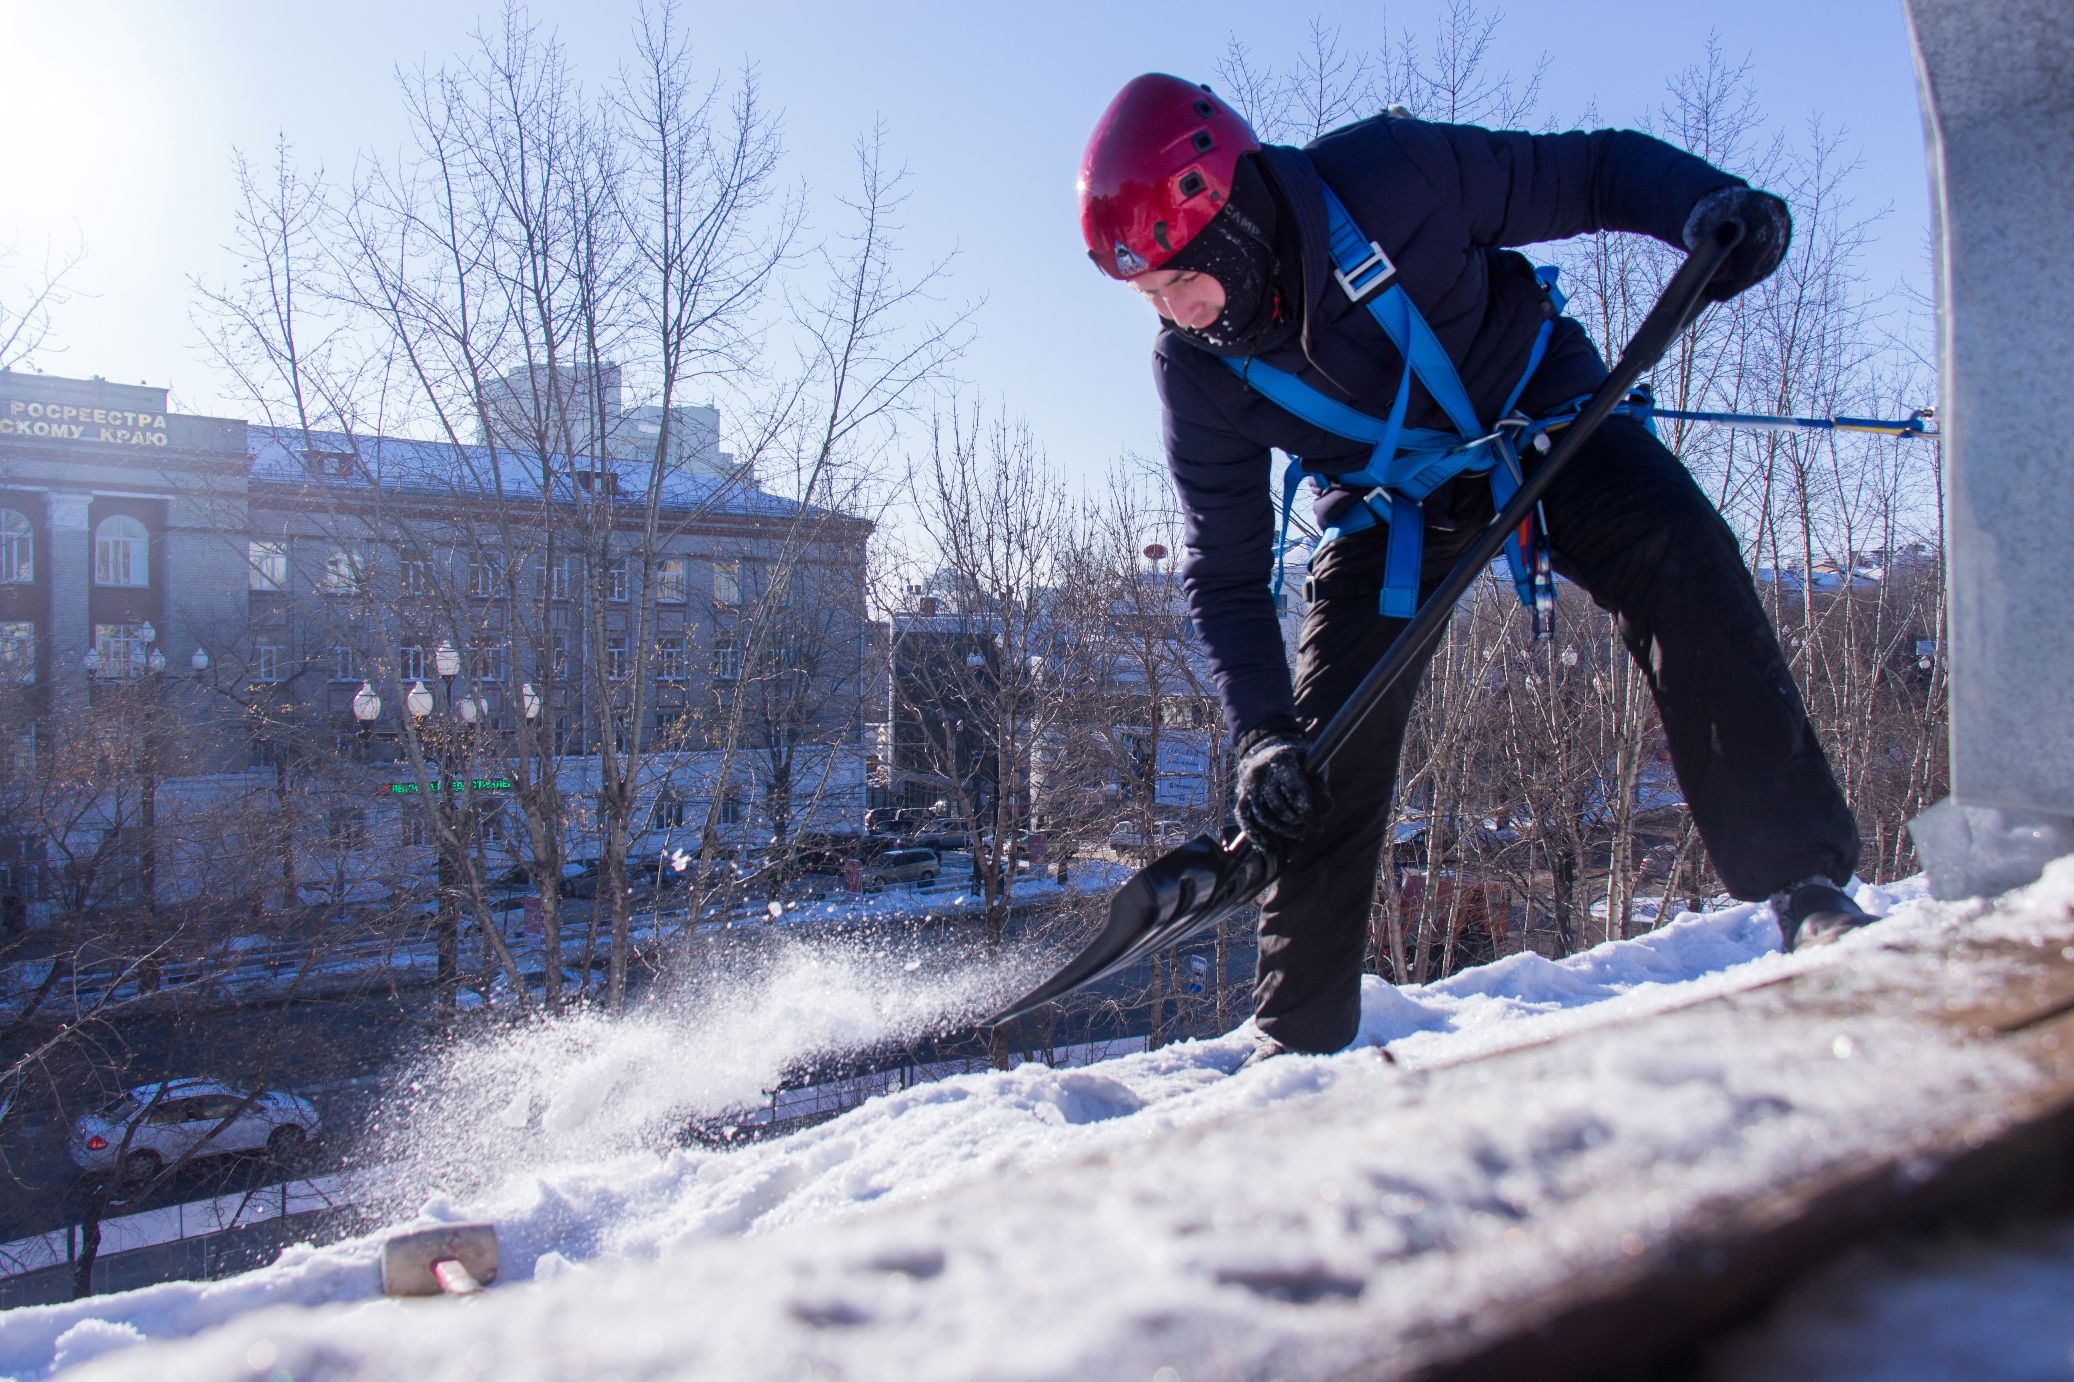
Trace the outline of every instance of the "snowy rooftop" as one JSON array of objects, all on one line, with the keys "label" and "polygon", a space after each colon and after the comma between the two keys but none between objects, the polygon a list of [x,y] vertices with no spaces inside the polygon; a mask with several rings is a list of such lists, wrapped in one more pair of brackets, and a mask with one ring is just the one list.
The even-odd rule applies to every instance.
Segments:
[{"label": "snowy rooftop", "polygon": [[[338,490],[379,488],[398,493],[451,497],[456,495],[537,498],[541,491],[541,463],[534,453],[438,441],[254,426],[247,429],[252,458],[250,476],[258,482]],[[820,511],[738,481],[680,465],[667,471],[663,486],[664,503],[675,511],[743,517],[782,518]],[[556,497],[566,500],[577,494],[573,474],[610,474],[622,498],[637,499],[645,492],[648,467],[646,461],[553,456],[548,467]]]},{"label": "snowy rooftop", "polygon": [[[492,1218],[502,1234],[503,1276],[477,1301],[388,1302],[377,1291],[378,1237],[288,1252],[274,1267],[217,1283],[181,1283],[0,1315],[0,1374],[29,1379],[82,1364],[88,1378],[295,1376],[1106,1378],[1377,1375],[1418,1360],[1497,1304],[1542,1296],[1593,1265],[1649,1253],[1653,1238],[1702,1206],[1762,1197],[1785,1179],[1910,1154],[1943,1112],[2007,1107],[2044,1078],[2013,1050],[1955,1040],[1935,1021],[1952,1001],[1985,995],[1952,990],[1943,958],[1961,935],[2020,952],[2074,945],[2074,859],[1996,909],[1927,901],[1918,882],[1860,894],[1889,920],[1825,950],[1783,957],[1768,912],[1745,904],[1556,962],[1523,953],[1421,988],[1368,987],[1358,1047],[1331,1058],[1286,1057],[1234,1074],[1251,1043],[1244,1031],[1069,1071],[1030,1066],[912,1087],[786,1139],[725,1150],[675,1148],[658,1131],[689,1114],[751,1102],[795,1059],[957,1020],[1029,977],[977,968],[925,983],[880,956],[801,944],[717,1006],[656,1005],[616,1023],[583,1018],[516,1029],[429,1072],[412,1106],[394,1111],[401,1224]],[[1923,1012],[1840,1003],[1819,1014],[1779,1002],[1777,979],[1805,973],[1831,995],[1923,992]]]}]

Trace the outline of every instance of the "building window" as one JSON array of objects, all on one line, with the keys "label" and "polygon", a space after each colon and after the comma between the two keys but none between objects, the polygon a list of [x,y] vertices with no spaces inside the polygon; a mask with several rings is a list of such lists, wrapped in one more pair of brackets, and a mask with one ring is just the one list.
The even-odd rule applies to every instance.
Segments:
[{"label": "building window", "polygon": [[622,633],[607,636],[605,649],[607,676],[615,681],[625,680],[630,674],[630,663],[627,636]]},{"label": "building window", "polygon": [[715,605],[731,607],[741,604],[740,563],[736,561],[714,561],[713,566],[713,599]]},{"label": "building window", "polygon": [[364,563],[357,552],[344,548],[337,548],[328,555],[320,587],[324,593],[334,595],[354,595],[364,590]]},{"label": "building window", "polygon": [[571,565],[567,557],[543,565],[539,573],[537,585],[538,593],[545,598],[564,600],[568,599],[571,583],[570,575]]},{"label": "building window", "polygon": [[365,845],[365,813],[360,808],[348,807],[332,807],[326,813],[327,835],[330,841],[342,851],[351,852],[361,850]]},{"label": "building window", "polygon": [[330,658],[332,669],[331,680],[341,682],[349,682],[359,679],[357,654],[351,645],[333,645],[330,651]]},{"label": "building window", "polygon": [[401,813],[401,844],[406,848],[423,848],[427,843],[427,830],[423,812],[415,807],[408,807]]},{"label": "building window", "polygon": [[687,598],[689,565],[686,559],[679,557],[668,557],[657,562],[655,568],[656,600],[666,603],[683,603]]},{"label": "building window", "polygon": [[613,602],[628,602],[630,589],[629,562],[625,556],[609,560],[606,571],[607,599]]},{"label": "building window", "polygon": [[684,679],[686,672],[685,639],[681,636],[672,635],[657,639],[655,675],[659,681],[678,681]]},{"label": "building window", "polygon": [[285,542],[253,540],[248,544],[248,589],[254,592],[281,592],[288,588],[288,556]]},{"label": "building window", "polygon": [[685,828],[687,819],[687,802],[674,792],[666,792],[656,799],[651,812],[651,828],[660,831]]},{"label": "building window", "polygon": [[36,681],[36,625],[27,621],[0,621],[0,683],[28,685]]},{"label": "building window", "polygon": [[422,596],[431,593],[433,582],[433,571],[431,558],[423,553],[405,552],[399,558],[399,574],[402,591],[407,595]]},{"label": "building window", "polygon": [[401,645],[399,650],[398,671],[399,679],[405,681],[421,681],[427,677],[429,662],[427,650],[422,643],[410,642]]},{"label": "building window", "polygon": [[117,514],[104,519],[96,526],[94,549],[94,581],[97,586],[140,588],[149,586],[149,536],[143,523],[133,516]]},{"label": "building window", "polygon": [[10,773],[17,778],[32,778],[36,776],[37,754],[37,723],[31,720],[16,731],[6,745],[7,761]]},{"label": "building window", "polygon": [[737,680],[741,673],[741,662],[740,651],[734,632],[719,632],[715,634],[712,650],[711,673],[715,680]]},{"label": "building window", "polygon": [[34,582],[34,530],[26,516],[12,508],[0,508],[0,584],[29,584]]},{"label": "building window", "polygon": [[468,575],[470,596],[484,598],[495,595],[501,582],[501,566],[495,553],[478,551],[470,554]]},{"label": "building window", "polygon": [[286,678],[287,649],[277,644],[259,643],[255,649],[254,671],[256,679],[263,682],[280,682]]},{"label": "building window", "polygon": [[742,796],[737,790],[730,788],[723,793],[718,806],[718,823],[722,825],[738,825],[742,823],[744,814]]},{"label": "building window", "polygon": [[482,646],[475,651],[475,675],[478,682],[502,683],[508,678],[509,648],[502,644]]},{"label": "building window", "polygon": [[565,676],[571,664],[570,654],[571,646],[569,634],[562,632],[556,632],[550,635],[549,644],[550,667],[548,674],[553,677]]},{"label": "building window", "polygon": [[109,679],[127,679],[139,676],[146,670],[147,649],[137,635],[137,624],[95,624],[94,629],[94,647],[100,658],[100,676]]}]

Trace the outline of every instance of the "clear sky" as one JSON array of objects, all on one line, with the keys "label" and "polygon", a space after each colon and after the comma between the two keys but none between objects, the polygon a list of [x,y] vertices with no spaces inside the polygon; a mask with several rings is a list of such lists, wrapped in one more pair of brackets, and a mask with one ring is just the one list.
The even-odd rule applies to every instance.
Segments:
[{"label": "clear sky", "polygon": [[[1373,48],[1384,28],[1426,36],[1442,0],[1291,6],[1211,0],[1190,4],[793,3],[686,4],[703,66],[756,64],[767,101],[782,110],[792,171],[823,202],[844,186],[857,134],[883,118],[889,153],[912,173],[904,239],[917,257],[957,250],[951,297],[985,302],[961,374],[971,389],[1028,421],[1051,457],[1078,475],[1093,474],[1121,450],[1156,451],[1158,434],[1147,361],[1151,314],[1085,262],[1071,190],[1086,132],[1116,88],[1142,70],[1166,70],[1203,79],[1234,35],[1264,62],[1285,66],[1305,42],[1312,19],[1338,26],[1348,49]],[[343,174],[361,149],[392,150],[403,134],[394,70],[453,54],[495,8],[446,0],[360,0],[354,4],[0,0],[0,128],[7,132],[0,246],[16,245],[15,275],[51,245],[88,249],[44,370],[171,386],[184,410],[249,415],[198,347],[190,279],[227,279],[233,146],[263,157],[279,132],[309,161]],[[1800,139],[1811,120],[1842,129],[1862,165],[1849,186],[1861,215],[1884,211],[1865,268],[1874,286],[1927,279],[1927,208],[1920,119],[1899,0],[1746,0],[1731,6],[1567,0],[1510,7],[1493,61],[1523,71],[1550,57],[1541,106],[1551,123],[1638,124],[1662,98],[1667,74],[1698,60],[1711,31],[1732,60],[1749,59],[1758,93],[1784,136]],[[605,78],[623,53],[634,0],[541,0],[529,12],[558,31],[589,78]]]}]

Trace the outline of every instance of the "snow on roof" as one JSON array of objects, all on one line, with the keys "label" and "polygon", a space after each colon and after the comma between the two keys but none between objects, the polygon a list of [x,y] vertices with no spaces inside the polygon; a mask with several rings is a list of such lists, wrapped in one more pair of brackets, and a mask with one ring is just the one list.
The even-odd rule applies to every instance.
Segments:
[{"label": "snow on roof", "polygon": [[[251,478],[257,482],[348,491],[378,488],[401,494],[486,496],[501,493],[508,498],[537,498],[541,492],[540,461],[534,453],[438,441],[250,426]],[[680,467],[667,471],[663,484],[664,503],[674,510],[760,518],[781,518],[825,512],[731,479]],[[645,493],[648,464],[638,460],[549,457],[554,493],[565,501],[576,494],[574,474],[612,474],[623,496]]]},{"label": "snow on roof", "polygon": [[503,1243],[499,1282],[465,1307],[378,1299],[379,1234],[322,1248],[299,1247],[252,1274],[0,1312],[0,1375],[35,1377],[92,1360],[96,1378],[447,1375],[460,1365],[509,1379],[593,1376],[1020,1378],[1370,1375],[1387,1349],[1444,1337],[1494,1302],[1533,1298],[1709,1205],[1771,1194],[1784,1177],[1841,1175],[1914,1146],[1934,1110],[2003,1107],[2042,1076],[2012,1050],[1954,1042],[1909,1014],[1697,1002],[1806,969],[1891,977],[1895,993],[1947,958],[1961,929],[2011,942],[2048,929],[2065,944],[2073,858],[1996,914],[1927,902],[1920,883],[1859,895],[1886,923],[1829,948],[1783,957],[1768,910],[1740,904],[1558,961],[1523,952],[1419,988],[1366,981],[1357,1047],[1332,1057],[1286,1056],[1234,1074],[1253,1042],[1247,1029],[1069,1070],[1031,1064],[901,1089],[790,1137],[728,1149],[676,1146],[668,1132],[697,1111],[750,1106],[799,1057],[959,1020],[1030,977],[971,965],[930,980],[864,948],[797,946],[711,1008],[659,1002],[628,1016],[528,1024],[456,1049],[394,1120],[427,1130],[418,1164],[399,1172],[400,1225],[493,1219]]}]

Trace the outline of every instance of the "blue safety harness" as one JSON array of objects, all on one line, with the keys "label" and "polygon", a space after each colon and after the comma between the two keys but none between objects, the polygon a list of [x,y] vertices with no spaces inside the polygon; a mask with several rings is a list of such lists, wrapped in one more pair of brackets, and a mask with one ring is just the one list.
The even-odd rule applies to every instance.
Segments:
[{"label": "blue safety harness", "polygon": [[[1486,433],[1446,350],[1401,285],[1394,265],[1379,244],[1366,237],[1332,190],[1321,182],[1336,280],[1352,302],[1366,306],[1406,362],[1388,418],[1377,418],[1331,398],[1288,372],[1255,359],[1222,358],[1240,379],[1286,411],[1323,430],[1373,447],[1368,465],[1354,472],[1312,473],[1293,455],[1284,474],[1274,585],[1279,600],[1291,511],[1304,479],[1310,478],[1320,494],[1334,488],[1354,493],[1360,500],[1324,530],[1318,550],[1341,537],[1385,524],[1389,529],[1380,612],[1388,618],[1410,619],[1417,609],[1422,565],[1425,499],[1459,474],[1487,475],[1495,508],[1501,511],[1521,484],[1520,453],[1526,447],[1548,448],[1547,433],[1574,419],[1582,399],[1537,420],[1514,415],[1514,406],[1545,354],[1565,300],[1556,285],[1555,267],[1535,270],[1549,301],[1525,369],[1501,407],[1496,428]],[[1537,513],[1506,539],[1504,552],[1518,596],[1533,615],[1537,637],[1554,608],[1554,589],[1544,522]],[[1414,377],[1450,419],[1453,431],[1404,426]]]}]

